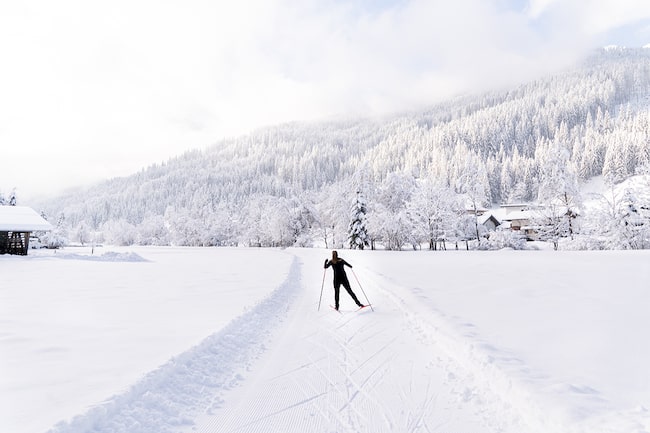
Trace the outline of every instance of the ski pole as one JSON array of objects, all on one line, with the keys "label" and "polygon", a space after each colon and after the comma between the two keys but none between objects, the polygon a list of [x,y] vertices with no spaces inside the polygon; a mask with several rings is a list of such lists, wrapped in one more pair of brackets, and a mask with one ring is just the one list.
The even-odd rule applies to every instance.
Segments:
[{"label": "ski pole", "polygon": [[353,269],[351,269],[354,276],[366,300],[372,311],[374,311],[374,309],[365,292],[362,286],[359,281],[358,276],[357,278],[356,274]]},{"label": "ski pole", "polygon": [[320,294],[318,307],[318,311],[320,311],[321,302],[322,298],[324,284],[326,272],[326,269],[324,269],[323,277]]}]

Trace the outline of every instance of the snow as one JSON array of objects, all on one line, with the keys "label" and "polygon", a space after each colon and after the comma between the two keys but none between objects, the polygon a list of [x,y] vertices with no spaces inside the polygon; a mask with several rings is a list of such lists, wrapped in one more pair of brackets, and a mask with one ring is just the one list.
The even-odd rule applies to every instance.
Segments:
[{"label": "snow", "polygon": [[51,230],[52,228],[51,224],[46,221],[37,213],[31,208],[23,206],[0,206],[0,231],[15,231],[19,232],[24,231]]},{"label": "snow", "polygon": [[[434,252],[338,251],[354,268],[347,273],[359,300],[372,302],[374,308],[358,311],[344,290],[341,294],[342,315],[327,307],[332,302],[331,273],[321,266],[329,251],[322,249],[290,249],[106,247],[93,251],[83,248],[31,251],[29,256],[0,256],[0,354],[0,432],[248,432],[259,431],[420,432],[650,432],[650,348],[647,344],[650,265],[649,251],[438,251]],[[317,309],[322,286],[322,307]]]}]

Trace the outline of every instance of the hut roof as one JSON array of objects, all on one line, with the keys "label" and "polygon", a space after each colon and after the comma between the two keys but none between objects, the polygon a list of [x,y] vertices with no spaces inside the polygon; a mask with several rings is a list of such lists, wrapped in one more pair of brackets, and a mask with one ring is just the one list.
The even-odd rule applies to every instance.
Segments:
[{"label": "hut roof", "polygon": [[9,232],[20,232],[43,231],[48,231],[53,229],[52,225],[43,218],[35,211],[29,207],[21,206],[0,206],[0,231]]}]

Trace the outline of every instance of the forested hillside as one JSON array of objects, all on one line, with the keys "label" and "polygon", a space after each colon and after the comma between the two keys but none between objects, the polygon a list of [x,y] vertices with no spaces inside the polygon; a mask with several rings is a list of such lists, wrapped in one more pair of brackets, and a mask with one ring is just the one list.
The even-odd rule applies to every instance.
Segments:
[{"label": "forested hillside", "polygon": [[339,247],[348,243],[351,207],[368,230],[368,243],[379,242],[390,249],[439,239],[454,240],[470,238],[475,229],[459,209],[491,206],[514,201],[549,203],[556,202],[568,208],[580,208],[579,183],[602,174],[611,186],[650,168],[650,49],[603,49],[574,70],[551,76],[505,91],[461,97],[420,112],[376,119],[284,124],[218,143],[206,150],[190,152],[158,165],[153,165],[129,177],[113,179],[87,189],[77,191],[41,204],[47,218],[60,229],[52,236],[82,242],[195,245],[310,245],[317,242]]}]

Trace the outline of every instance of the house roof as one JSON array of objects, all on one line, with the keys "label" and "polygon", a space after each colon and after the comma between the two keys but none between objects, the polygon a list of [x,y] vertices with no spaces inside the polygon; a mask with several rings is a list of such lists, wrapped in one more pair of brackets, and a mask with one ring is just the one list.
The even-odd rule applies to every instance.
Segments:
[{"label": "house roof", "polygon": [[524,209],[529,207],[532,205],[529,203],[525,203],[521,202],[523,203],[509,203],[501,204],[500,207],[503,208],[519,208]]},{"label": "house roof", "polygon": [[534,213],[532,211],[528,210],[522,210],[518,211],[512,211],[506,214],[503,218],[504,221],[523,220],[529,220],[533,218],[534,217]]},{"label": "house roof", "polygon": [[486,213],[482,215],[477,217],[477,220],[479,224],[484,224],[489,220],[493,220],[494,224],[498,226],[500,223],[499,219],[496,217],[491,213]]},{"label": "house roof", "polygon": [[47,231],[53,229],[52,225],[43,218],[35,211],[29,207],[21,206],[0,206],[0,231],[23,232],[28,232],[40,230]]}]

